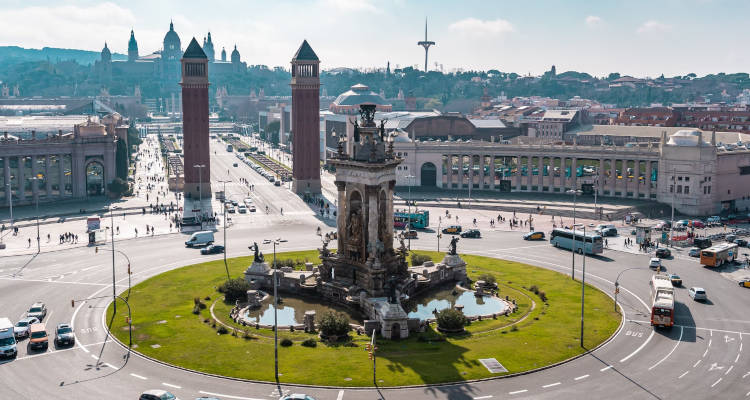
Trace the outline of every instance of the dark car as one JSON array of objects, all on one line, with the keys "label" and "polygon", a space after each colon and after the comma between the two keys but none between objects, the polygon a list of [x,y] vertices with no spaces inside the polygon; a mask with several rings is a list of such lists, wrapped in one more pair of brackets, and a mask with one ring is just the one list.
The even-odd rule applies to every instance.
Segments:
[{"label": "dark car", "polygon": [[69,324],[61,323],[57,325],[55,333],[55,344],[58,346],[69,345],[73,345],[75,342],[75,337],[72,329]]},{"label": "dark car", "polygon": [[739,238],[734,240],[734,243],[741,247],[747,247],[748,243],[748,241],[744,239],[739,239]]},{"label": "dark car", "polygon": [[712,246],[712,242],[711,239],[705,238],[695,238],[694,241],[694,245],[700,249],[703,249],[708,248]]},{"label": "dark car", "polygon": [[201,254],[205,255],[210,254],[216,254],[223,253],[225,249],[224,250],[224,246],[220,245],[214,245],[212,244],[200,250]]},{"label": "dark car", "polygon": [[475,229],[470,229],[465,232],[461,233],[460,236],[462,238],[481,238],[481,234],[479,230]]},{"label": "dark car", "polygon": [[418,235],[416,230],[407,230],[409,231],[404,231],[403,234],[404,238],[411,239],[417,239]]},{"label": "dark car", "polygon": [[605,237],[613,237],[618,235],[618,232],[616,228],[606,228],[601,230],[601,235]]},{"label": "dark car", "polygon": [[671,256],[671,252],[669,249],[665,248],[657,248],[655,252],[656,257],[661,258],[667,258]]},{"label": "dark car", "polygon": [[671,282],[673,286],[682,286],[682,280],[680,276],[676,274],[670,274],[669,277]]}]

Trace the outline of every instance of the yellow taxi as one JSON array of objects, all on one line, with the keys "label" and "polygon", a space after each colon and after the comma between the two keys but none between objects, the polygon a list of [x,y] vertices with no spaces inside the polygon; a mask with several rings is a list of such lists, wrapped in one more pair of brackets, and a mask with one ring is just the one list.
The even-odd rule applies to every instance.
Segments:
[{"label": "yellow taxi", "polygon": [[544,233],[539,231],[534,231],[536,232],[531,232],[526,234],[523,236],[524,240],[543,240],[545,239],[545,235]]},{"label": "yellow taxi", "polygon": [[463,228],[459,225],[452,225],[443,229],[442,232],[444,234],[460,234]]},{"label": "yellow taxi", "polygon": [[750,288],[750,278],[743,278],[738,282],[739,284],[739,286],[743,287]]}]

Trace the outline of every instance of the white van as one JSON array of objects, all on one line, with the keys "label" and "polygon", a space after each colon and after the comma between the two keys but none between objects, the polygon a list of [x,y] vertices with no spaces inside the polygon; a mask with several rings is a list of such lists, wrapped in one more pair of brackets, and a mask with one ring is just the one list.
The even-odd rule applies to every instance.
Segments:
[{"label": "white van", "polygon": [[596,226],[595,231],[600,233],[604,230],[610,228],[615,229],[615,225],[613,224],[600,224]]},{"label": "white van", "polygon": [[8,318],[0,318],[0,356],[12,358],[17,356],[17,349],[13,325]]},{"label": "white van", "polygon": [[200,231],[198,232],[194,232],[189,239],[189,240],[185,242],[186,247],[191,247],[209,245],[214,242],[214,233],[211,231]]}]

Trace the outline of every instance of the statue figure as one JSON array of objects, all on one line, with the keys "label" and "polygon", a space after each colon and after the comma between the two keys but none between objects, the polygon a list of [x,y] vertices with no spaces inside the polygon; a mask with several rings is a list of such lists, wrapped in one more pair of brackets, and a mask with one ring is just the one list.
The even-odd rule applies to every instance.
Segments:
[{"label": "statue figure", "polygon": [[330,256],[330,252],[327,248],[329,241],[326,236],[326,240],[323,241],[323,244],[322,249],[319,249],[321,256],[322,257],[328,257]]},{"label": "statue figure", "polygon": [[391,304],[398,304],[397,286],[399,278],[395,276],[391,276],[388,280],[386,286],[388,290],[388,302]]},{"label": "statue figure", "polygon": [[382,142],[385,142],[386,137],[385,130],[385,124],[386,120],[381,118],[379,130],[379,135]]},{"label": "statue figure", "polygon": [[254,241],[253,245],[248,247],[249,249],[254,251],[254,263],[262,263],[264,262],[264,258],[263,254],[259,251],[259,247],[256,241],[255,243]]},{"label": "statue figure", "polygon": [[459,238],[458,236],[454,236],[451,240],[450,244],[449,245],[449,250],[448,254],[451,255],[457,255],[457,244],[459,240]]},{"label": "statue figure", "polygon": [[355,117],[352,122],[353,124],[354,129],[353,132],[353,137],[354,143],[359,143],[360,139],[359,126],[358,122]]}]

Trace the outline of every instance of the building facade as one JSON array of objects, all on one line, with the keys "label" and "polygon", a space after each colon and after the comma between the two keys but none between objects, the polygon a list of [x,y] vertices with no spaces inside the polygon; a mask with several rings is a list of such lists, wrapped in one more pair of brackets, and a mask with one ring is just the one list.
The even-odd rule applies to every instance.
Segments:
[{"label": "building facade", "polygon": [[182,80],[180,84],[182,88],[182,105],[184,112],[183,117],[184,167],[184,190],[186,198],[211,198],[209,135],[208,62],[207,57],[194,37],[181,59],[182,69]]},{"label": "building facade", "polygon": [[117,140],[116,134],[108,131],[106,126],[94,120],[89,120],[83,123],[75,125],[72,133],[61,133],[37,139],[34,132],[30,139],[18,139],[4,134],[0,139],[0,204],[4,206],[17,205],[51,202],[69,199],[84,199],[108,194],[107,186],[115,177],[115,163]]}]

